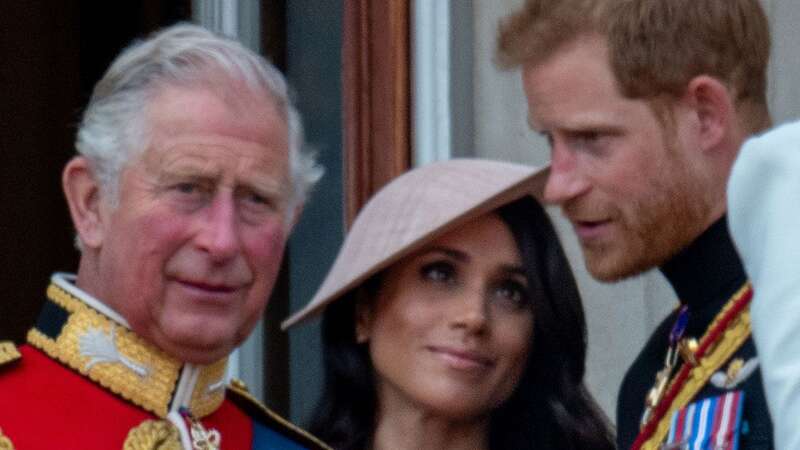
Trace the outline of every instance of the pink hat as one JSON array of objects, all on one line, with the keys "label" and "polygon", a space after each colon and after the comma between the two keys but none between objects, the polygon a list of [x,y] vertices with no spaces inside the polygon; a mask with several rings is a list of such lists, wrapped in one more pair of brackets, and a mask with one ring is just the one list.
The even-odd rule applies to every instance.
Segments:
[{"label": "pink hat", "polygon": [[377,273],[451,229],[527,195],[541,198],[548,170],[512,163],[480,159],[455,159],[429,164],[412,170],[394,179],[374,195],[359,212],[331,269],[312,300],[303,308],[282,323],[283,330],[301,321],[321,313],[326,306]]}]

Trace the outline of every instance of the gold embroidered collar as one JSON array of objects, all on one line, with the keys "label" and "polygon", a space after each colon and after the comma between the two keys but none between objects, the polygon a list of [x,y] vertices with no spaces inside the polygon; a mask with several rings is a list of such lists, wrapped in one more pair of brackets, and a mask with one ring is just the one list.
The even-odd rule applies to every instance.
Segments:
[{"label": "gold embroidered collar", "polygon": [[184,363],[168,355],[132,332],[121,316],[74,285],[72,275],[54,274],[47,290],[47,301],[35,327],[30,330],[27,337],[29,343],[108,390],[162,418],[181,408],[187,408],[194,417],[201,418],[214,412],[224,400],[227,357],[206,367]]}]

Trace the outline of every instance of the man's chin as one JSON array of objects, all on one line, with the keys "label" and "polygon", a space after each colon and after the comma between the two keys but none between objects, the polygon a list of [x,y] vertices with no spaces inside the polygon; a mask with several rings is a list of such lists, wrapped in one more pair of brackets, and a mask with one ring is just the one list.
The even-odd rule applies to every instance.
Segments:
[{"label": "man's chin", "polygon": [[195,345],[189,345],[180,343],[172,343],[164,345],[170,348],[164,350],[175,358],[183,362],[188,363],[202,365],[206,365],[214,363],[230,355],[235,348],[227,345],[223,346],[211,346],[199,347]]},{"label": "man's chin", "polygon": [[154,336],[153,343],[160,349],[174,358],[187,363],[205,365],[213,363],[228,356],[235,349],[236,343],[229,335],[217,335],[208,333],[200,334],[195,330],[185,334],[175,330],[170,330],[158,336]]},{"label": "man's chin", "polygon": [[178,358],[186,363],[201,365],[209,365],[219,361],[229,356],[232,352],[234,348],[227,348],[216,351],[197,351],[184,349],[181,353],[182,356]]},{"label": "man's chin", "polygon": [[641,258],[633,258],[631,253],[624,255],[615,255],[610,251],[583,248],[584,259],[587,270],[593,278],[602,282],[611,283],[623,280],[641,274],[654,266],[645,261]]}]

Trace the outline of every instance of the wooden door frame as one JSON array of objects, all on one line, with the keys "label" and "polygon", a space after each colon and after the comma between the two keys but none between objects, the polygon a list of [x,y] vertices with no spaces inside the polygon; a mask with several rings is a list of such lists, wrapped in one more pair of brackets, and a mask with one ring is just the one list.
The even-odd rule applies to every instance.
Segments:
[{"label": "wooden door frame", "polygon": [[412,161],[410,144],[411,140],[410,111],[411,103],[410,80],[410,0],[388,0],[381,2],[366,0],[353,0],[344,3],[343,33],[343,93],[344,147],[343,151],[345,226],[349,226],[359,210],[372,194],[393,178],[409,169]]}]

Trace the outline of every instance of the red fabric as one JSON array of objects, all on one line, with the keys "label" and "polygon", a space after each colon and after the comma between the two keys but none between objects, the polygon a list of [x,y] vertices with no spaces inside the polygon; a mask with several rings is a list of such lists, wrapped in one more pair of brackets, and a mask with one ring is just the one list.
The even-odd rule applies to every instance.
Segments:
[{"label": "red fabric", "polygon": [[[37,349],[27,345],[21,347],[22,358],[14,367],[0,368],[0,428],[18,450],[51,450],[56,448],[66,450],[105,450],[121,448],[130,430],[145,420],[156,419],[154,415],[120,398],[77,373],[53,360]],[[221,432],[223,447],[227,450],[252,448],[252,422],[242,411],[226,400],[216,412],[202,421],[207,428],[215,428]]]}]

